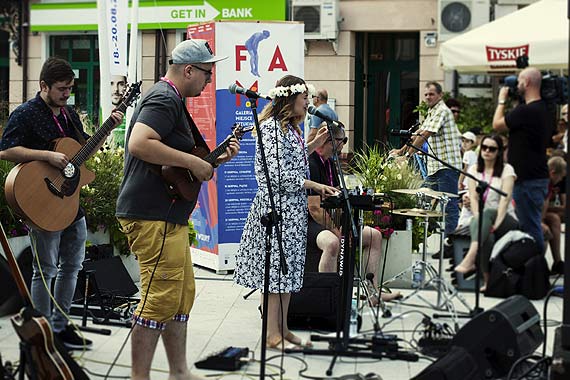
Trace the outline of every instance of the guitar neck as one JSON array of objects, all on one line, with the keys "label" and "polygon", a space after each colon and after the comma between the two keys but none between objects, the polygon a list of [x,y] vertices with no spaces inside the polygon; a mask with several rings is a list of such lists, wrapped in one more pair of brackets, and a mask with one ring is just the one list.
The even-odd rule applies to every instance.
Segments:
[{"label": "guitar neck", "polygon": [[230,143],[230,141],[233,136],[230,135],[219,145],[211,152],[203,158],[205,161],[211,164],[214,164],[217,158],[223,154],[226,150]]},{"label": "guitar neck", "polygon": [[[74,157],[71,161],[80,166],[95,153],[102,141],[104,141],[115,127],[113,118],[109,117],[97,131],[88,139],[86,143],[79,151]],[[123,102],[115,110],[125,113],[128,106]]]},{"label": "guitar neck", "polygon": [[10,246],[2,224],[0,222],[0,231],[1,229],[0,238],[2,247],[10,267],[11,272],[20,293],[25,302],[26,305],[32,305],[31,296],[16,260]]}]

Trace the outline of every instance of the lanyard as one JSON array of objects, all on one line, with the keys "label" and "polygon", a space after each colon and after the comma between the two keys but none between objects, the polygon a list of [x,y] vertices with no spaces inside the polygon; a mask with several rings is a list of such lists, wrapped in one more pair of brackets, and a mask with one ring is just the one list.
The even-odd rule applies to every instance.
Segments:
[{"label": "lanyard", "polygon": [[[63,128],[56,115],[52,113],[52,115],[53,119],[57,126],[62,136],[66,136],[65,132]],[[66,117],[64,110],[63,112],[63,108],[60,109],[60,114],[63,114],[64,120],[65,118],[66,126],[68,125],[67,115]]]},{"label": "lanyard", "polygon": [[330,186],[334,186],[333,184],[332,169],[330,160],[326,160],[326,162],[321,155],[317,152],[316,152],[324,167],[325,167],[325,171],[328,176],[328,183]]},{"label": "lanyard", "polygon": [[295,128],[291,127],[292,132],[293,130],[294,135],[299,143],[300,147],[301,146],[305,163],[306,165],[307,163],[307,159],[305,153],[305,146],[303,138],[302,138],[296,130]]},{"label": "lanyard", "polygon": [[162,77],[159,79],[165,82],[171,86],[179,97],[182,98],[181,94],[180,93],[174,83],[169,79],[165,77]]}]

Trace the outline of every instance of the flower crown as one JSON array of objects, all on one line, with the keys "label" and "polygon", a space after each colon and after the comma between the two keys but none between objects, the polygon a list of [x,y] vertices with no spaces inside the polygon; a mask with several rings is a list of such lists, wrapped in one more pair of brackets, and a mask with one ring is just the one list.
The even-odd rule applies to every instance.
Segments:
[{"label": "flower crown", "polygon": [[310,98],[316,94],[315,87],[310,84],[295,84],[287,87],[280,86],[270,89],[268,93],[269,97],[273,99],[277,97],[287,97],[287,96],[299,93],[307,92]]}]

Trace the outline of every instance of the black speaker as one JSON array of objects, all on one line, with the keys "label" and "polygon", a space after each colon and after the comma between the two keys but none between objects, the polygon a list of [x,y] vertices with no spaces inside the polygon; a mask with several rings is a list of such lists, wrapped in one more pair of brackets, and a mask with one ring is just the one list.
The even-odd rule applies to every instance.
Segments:
[{"label": "black speaker", "polygon": [[303,286],[300,292],[292,294],[288,315],[288,326],[293,329],[325,330],[332,331],[336,330],[337,309],[340,296],[340,278],[337,273],[328,273],[306,272],[303,281]]},{"label": "black speaker", "polygon": [[[92,261],[90,260],[83,262],[83,270],[79,273],[74,299],[76,300],[84,298],[85,284],[85,271],[93,272],[91,279],[92,282],[94,278],[97,288],[102,295],[107,295],[127,297],[133,296],[138,290],[131,277],[124,266],[120,257],[116,256],[110,258]],[[90,286],[90,296],[94,291],[94,286]]]},{"label": "black speaker", "polygon": [[454,346],[450,348],[447,354],[440,358],[411,379],[415,380],[480,380],[479,374],[477,368],[477,363],[473,357],[465,348]]},{"label": "black speaker", "polygon": [[[8,262],[4,257],[0,255],[0,289],[3,289],[0,293],[0,317],[15,314],[23,307],[23,300],[19,292],[9,266]],[[16,260],[28,289],[30,289],[32,274],[32,266],[33,256],[31,247],[27,247],[18,255]]]},{"label": "black speaker", "polygon": [[540,316],[530,301],[522,296],[516,295],[510,297],[497,305],[493,308],[482,313],[471,320],[459,331],[451,342],[451,346],[463,347],[476,361],[478,374],[481,379],[494,379],[506,375],[516,360],[535,351],[543,341],[543,334],[540,324]]}]

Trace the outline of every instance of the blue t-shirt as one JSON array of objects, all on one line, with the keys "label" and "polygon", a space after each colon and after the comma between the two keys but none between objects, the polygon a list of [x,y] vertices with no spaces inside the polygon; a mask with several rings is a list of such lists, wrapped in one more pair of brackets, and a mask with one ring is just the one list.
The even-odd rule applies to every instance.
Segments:
[{"label": "blue t-shirt", "polygon": [[[323,104],[318,107],[317,108],[318,111],[328,117],[335,121],[338,121],[338,117],[335,111],[327,104]],[[310,122],[310,128],[316,128],[318,129],[323,122],[324,120],[321,118],[317,116],[313,115],[311,115]]]}]

